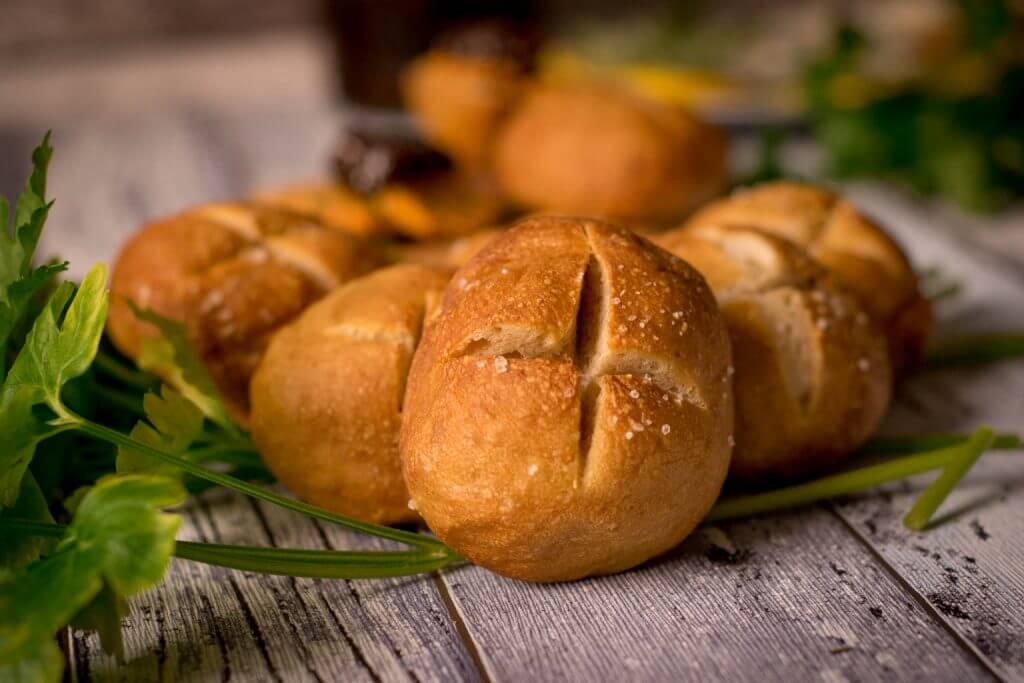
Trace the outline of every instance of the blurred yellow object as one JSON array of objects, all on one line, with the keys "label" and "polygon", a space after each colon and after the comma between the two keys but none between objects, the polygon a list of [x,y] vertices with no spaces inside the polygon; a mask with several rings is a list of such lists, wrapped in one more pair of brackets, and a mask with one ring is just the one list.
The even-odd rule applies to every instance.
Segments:
[{"label": "blurred yellow object", "polygon": [[738,84],[727,78],[711,72],[678,66],[652,63],[640,63],[604,66],[593,63],[568,50],[556,48],[549,48],[542,51],[538,60],[538,67],[541,79],[551,83],[567,84],[598,80],[611,82],[628,87],[643,96],[671,105],[698,109],[717,105],[725,101],[738,99],[743,94]]}]

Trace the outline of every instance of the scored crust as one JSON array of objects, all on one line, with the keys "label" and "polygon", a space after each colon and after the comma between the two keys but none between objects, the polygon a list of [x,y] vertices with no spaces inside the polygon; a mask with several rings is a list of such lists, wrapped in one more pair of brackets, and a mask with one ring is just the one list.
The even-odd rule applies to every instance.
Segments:
[{"label": "scored crust", "polygon": [[442,540],[477,563],[506,576],[539,581],[566,580],[627,569],[674,546],[694,528],[716,499],[728,468],[732,427],[732,392],[729,374],[729,336],[704,278],[686,264],[624,229],[585,219],[541,217],[524,220],[491,243],[455,275],[445,291],[441,312],[426,332],[410,369],[400,449],[407,485],[420,513]]},{"label": "scored crust", "polygon": [[527,209],[561,211],[638,222],[674,220],[718,191],[725,182],[725,140],[719,130],[675,109],[608,86],[542,86],[531,90],[513,110],[496,135],[494,171],[505,194]]},{"label": "scored crust", "polygon": [[745,480],[783,478],[806,474],[833,466],[869,438],[886,412],[890,399],[891,373],[884,335],[851,294],[793,243],[758,230],[707,224],[659,236],[655,241],[699,270],[710,284],[729,327],[735,371],[736,441],[730,475]]},{"label": "scored crust", "polygon": [[916,366],[922,361],[931,320],[929,301],[919,291],[917,278],[903,250],[882,228],[862,214],[852,203],[830,190],[812,185],[786,181],[778,181],[759,185],[706,205],[685,223],[684,230],[713,225],[753,227],[792,241],[808,250],[811,255],[834,273],[845,286],[858,297],[867,312],[881,324],[889,340],[890,354],[896,369]]},{"label": "scored crust", "polygon": [[252,203],[227,203],[205,205],[143,227],[124,245],[113,270],[111,283],[112,303],[106,329],[118,350],[137,359],[144,339],[157,336],[156,328],[137,319],[127,301],[185,324],[194,345],[203,358],[234,416],[244,423],[248,412],[248,382],[272,333],[334,287],[376,266],[377,257],[363,242],[340,232],[326,229],[293,212]]},{"label": "scored crust", "polygon": [[363,520],[386,524],[415,521],[419,516],[408,507],[409,498],[402,477],[398,453],[401,407],[409,365],[426,319],[439,300],[451,271],[399,264],[349,282],[307,309],[299,318],[275,334],[252,380],[250,430],[263,460],[279,480],[305,501]]}]

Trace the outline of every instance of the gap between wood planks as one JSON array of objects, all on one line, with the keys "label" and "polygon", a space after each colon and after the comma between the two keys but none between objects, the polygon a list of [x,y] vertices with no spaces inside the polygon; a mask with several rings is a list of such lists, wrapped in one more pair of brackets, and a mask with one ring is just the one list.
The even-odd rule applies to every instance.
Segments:
[{"label": "gap between wood planks", "polygon": [[971,654],[986,671],[997,681],[1004,681],[1008,680],[1000,674],[994,664],[972,643],[963,636],[934,605],[900,574],[897,570],[869,540],[837,511],[832,503],[826,503],[825,507],[842,525],[877,561],[884,570],[889,573],[896,583],[914,599],[932,619],[945,629],[962,648]]},{"label": "gap between wood planks", "polygon": [[458,634],[480,676],[482,683],[495,683],[495,679],[484,661],[481,650],[469,630],[466,622],[454,601],[442,575],[443,570],[432,573],[432,580],[436,590],[437,590],[446,609],[456,628]]}]

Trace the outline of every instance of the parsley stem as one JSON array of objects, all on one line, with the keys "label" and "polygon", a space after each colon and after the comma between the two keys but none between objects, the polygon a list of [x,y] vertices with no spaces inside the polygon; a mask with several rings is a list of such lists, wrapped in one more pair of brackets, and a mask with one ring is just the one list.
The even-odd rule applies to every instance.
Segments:
[{"label": "parsley stem", "polygon": [[93,361],[94,367],[103,373],[125,384],[144,391],[150,389],[159,381],[155,376],[131,367],[99,349]]},{"label": "parsley stem", "polygon": [[1024,332],[1013,332],[1011,333],[993,333],[969,335],[936,345],[928,350],[926,368],[931,369],[982,364],[1012,358],[1024,357]]},{"label": "parsley stem", "polygon": [[761,513],[795,507],[859,491],[924,472],[945,467],[965,451],[975,449],[975,440],[973,439],[927,452],[910,455],[878,464],[827,476],[808,482],[761,493],[724,499],[715,504],[703,521],[712,522],[745,517]]},{"label": "parsley stem", "polygon": [[919,531],[925,528],[938,508],[968,471],[990,446],[994,439],[993,431],[985,426],[976,431],[966,443],[961,447],[959,452],[930,486],[920,495],[904,518],[904,524],[911,530]]},{"label": "parsley stem", "polygon": [[301,550],[232,546],[179,541],[176,545],[175,557],[240,570],[279,575],[314,578],[352,579],[403,576],[430,572],[448,565],[464,562],[461,558],[453,553],[441,552],[351,551]]},{"label": "parsley stem", "polygon": [[[419,574],[464,562],[463,558],[443,547],[428,551],[347,551],[304,549],[290,549],[177,541],[174,552],[176,558],[245,571],[308,578],[346,579],[381,578]],[[0,527],[29,535],[60,538],[66,534],[67,526],[15,518],[0,518]]]},{"label": "parsley stem", "polygon": [[92,437],[148,455],[168,464],[175,466],[189,474],[289,510],[371,535],[418,547],[436,548],[445,546],[438,540],[425,535],[361,521],[286,497],[259,486],[254,485],[226,474],[219,473],[180,457],[163,451],[136,440],[127,435],[74,414],[68,414],[65,419],[71,420],[71,427]]},{"label": "parsley stem", "polygon": [[[888,436],[876,437],[867,442],[860,450],[859,454],[896,454],[913,453],[932,450],[965,442],[970,439],[972,435],[947,433],[936,433],[901,436]],[[1007,433],[995,434],[989,450],[1012,450],[1022,448],[1021,438],[1017,434]]]}]

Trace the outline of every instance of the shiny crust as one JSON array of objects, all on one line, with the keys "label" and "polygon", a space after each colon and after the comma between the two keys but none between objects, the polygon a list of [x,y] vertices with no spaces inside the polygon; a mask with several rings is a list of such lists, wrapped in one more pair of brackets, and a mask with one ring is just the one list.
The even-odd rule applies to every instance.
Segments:
[{"label": "shiny crust", "polygon": [[408,507],[409,498],[402,477],[398,453],[400,410],[409,365],[425,319],[438,300],[451,272],[411,265],[389,267],[348,283],[315,304],[275,335],[252,380],[250,430],[262,458],[277,478],[305,501],[370,522],[389,524],[418,520],[418,515]]},{"label": "shiny crust", "polygon": [[412,61],[402,75],[401,86],[406,107],[416,118],[430,143],[447,153],[461,165],[475,169],[485,168],[489,163],[495,131],[510,107],[522,93],[529,81],[517,64],[505,60],[462,56],[435,49]]},{"label": "shiny crust", "polygon": [[631,221],[662,221],[676,219],[723,187],[725,175],[725,139],[719,130],[680,111],[609,87],[591,86],[546,86],[531,90],[519,103],[499,131],[495,149],[494,168],[501,188],[510,198],[525,208],[568,212]]},{"label": "shiny crust", "polygon": [[886,411],[890,400],[891,372],[884,335],[853,296],[801,249],[790,242],[761,231],[707,224],[684,231],[678,230],[656,238],[657,243],[697,268],[710,283],[730,330],[735,371],[736,441],[730,475],[747,480],[787,478],[821,471],[837,464],[872,435]]},{"label": "shiny crust", "polygon": [[157,330],[134,317],[127,300],[170,318],[184,322],[199,353],[203,357],[234,415],[244,423],[248,413],[248,382],[272,334],[332,288],[376,266],[376,257],[362,242],[340,232],[328,230],[295,213],[252,203],[208,204],[143,227],[124,246],[114,266],[111,284],[112,300],[107,329],[112,341],[124,354],[137,358],[145,338],[155,336]]},{"label": "shiny crust", "polygon": [[685,224],[685,228],[713,225],[754,227],[788,239],[807,249],[813,257],[833,272],[883,327],[889,340],[890,354],[897,369],[915,366],[923,359],[931,318],[929,302],[920,294],[917,278],[904,252],[882,228],[858,211],[853,204],[830,190],[810,185],[791,182],[773,182],[740,191],[727,198],[710,203],[699,211]]},{"label": "shiny crust", "polygon": [[533,581],[558,581],[625,570],[674,546],[694,528],[716,499],[728,468],[733,420],[728,333],[706,282],[692,267],[624,229],[585,219],[542,217],[525,220],[491,243],[455,275],[445,292],[441,312],[427,330],[413,361],[404,406],[401,451],[405,479],[418,510],[439,538],[478,564],[505,575]]}]

